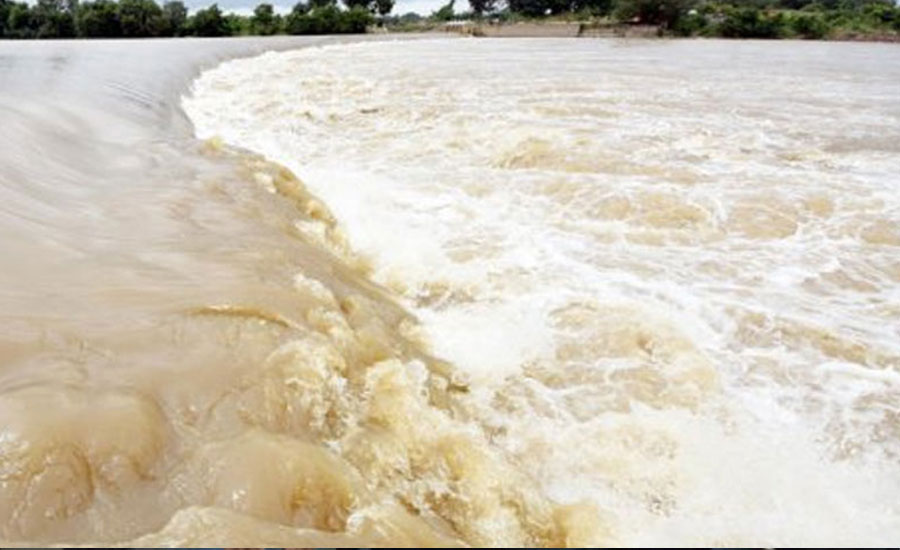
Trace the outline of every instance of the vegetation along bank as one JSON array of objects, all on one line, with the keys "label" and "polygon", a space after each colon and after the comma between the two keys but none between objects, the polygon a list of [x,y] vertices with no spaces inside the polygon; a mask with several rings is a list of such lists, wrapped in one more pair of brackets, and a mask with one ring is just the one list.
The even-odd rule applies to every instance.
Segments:
[{"label": "vegetation along bank", "polygon": [[288,13],[278,13],[271,3],[258,4],[251,15],[227,14],[215,4],[192,12],[180,0],[171,0],[159,5],[153,0],[39,0],[34,4],[9,0],[0,0],[0,38],[15,39],[40,38],[134,38],[196,36],[202,37],[289,34],[330,34],[363,33],[374,28],[391,31],[422,31],[457,28],[464,24],[475,34],[482,34],[478,29],[495,29],[505,25],[578,23],[581,29],[603,32],[612,29],[629,36],[628,28],[654,28],[657,35],[753,38],[847,39],[900,41],[900,8],[891,0],[468,0],[468,6],[459,6],[452,0],[428,16],[411,13],[392,15],[395,0],[312,0],[297,2]]}]

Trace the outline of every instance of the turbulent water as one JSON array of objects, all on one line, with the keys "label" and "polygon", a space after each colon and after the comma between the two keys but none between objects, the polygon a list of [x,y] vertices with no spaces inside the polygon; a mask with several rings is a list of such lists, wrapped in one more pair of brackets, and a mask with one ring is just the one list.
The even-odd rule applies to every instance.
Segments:
[{"label": "turbulent water", "polygon": [[900,50],[894,45],[783,42],[458,39],[329,45],[225,62],[187,85],[199,66],[264,48],[248,41],[0,45],[0,198],[0,289],[0,540],[139,545],[321,546],[424,545],[558,546],[607,545],[888,545],[900,538],[900,179]]}]

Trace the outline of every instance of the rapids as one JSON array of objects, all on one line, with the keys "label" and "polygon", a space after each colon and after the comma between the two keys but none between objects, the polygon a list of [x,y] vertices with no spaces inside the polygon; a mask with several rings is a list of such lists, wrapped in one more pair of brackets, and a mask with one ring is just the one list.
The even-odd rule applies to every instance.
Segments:
[{"label": "rapids", "polygon": [[900,408],[900,52],[895,45],[794,42],[457,39],[382,41],[326,45],[319,39],[0,43],[0,320],[0,542],[18,544],[112,544],[126,546],[710,546],[889,545],[900,537]]},{"label": "rapids", "polygon": [[224,64],[200,77],[184,104],[201,137],[217,136],[289,167],[331,208],[354,250],[371,262],[375,281],[393,290],[422,323],[415,328],[430,350],[463,371],[471,384],[465,412],[497,451],[554,503],[581,507],[570,525],[585,544],[714,546],[884,544],[900,535],[897,509],[900,393],[900,52],[895,45],[719,41],[475,40],[337,46],[268,55]]}]

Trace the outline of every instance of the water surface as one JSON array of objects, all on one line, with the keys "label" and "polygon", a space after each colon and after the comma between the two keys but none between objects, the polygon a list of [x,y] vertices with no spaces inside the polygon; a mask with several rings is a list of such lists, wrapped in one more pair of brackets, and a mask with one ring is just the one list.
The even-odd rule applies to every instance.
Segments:
[{"label": "water surface", "polygon": [[373,263],[373,279],[395,291],[423,323],[417,330],[434,352],[466,373],[472,385],[465,407],[495,450],[538,484],[538,492],[555,503],[594,507],[601,521],[583,511],[575,523],[596,544],[721,546],[881,543],[897,537],[898,368],[900,364],[900,212],[900,52],[895,45],[798,42],[521,40],[356,45],[277,54],[227,64],[201,77],[186,104],[201,136],[217,135],[290,166],[333,211],[353,247]]},{"label": "water surface", "polygon": [[216,63],[231,57],[309,45],[319,39],[0,43],[0,259],[0,541],[29,542],[255,546],[885,545],[900,537],[898,391],[900,360],[900,51],[893,45],[795,42],[472,39],[330,45]]}]

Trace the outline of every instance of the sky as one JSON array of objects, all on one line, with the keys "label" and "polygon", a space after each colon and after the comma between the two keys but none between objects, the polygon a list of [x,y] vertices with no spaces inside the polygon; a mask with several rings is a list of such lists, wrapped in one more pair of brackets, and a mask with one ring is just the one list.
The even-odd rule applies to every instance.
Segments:
[{"label": "sky", "polygon": [[[283,13],[289,12],[297,0],[183,0],[191,11],[206,7],[216,2],[223,11],[231,11],[243,14],[249,14],[258,3],[267,2],[272,3],[278,12]],[[415,12],[423,15],[427,15],[446,4],[447,0],[396,0],[392,15],[400,15],[410,12]],[[456,0],[457,8],[468,6],[467,0]]]}]

